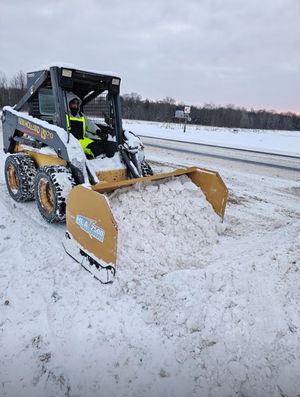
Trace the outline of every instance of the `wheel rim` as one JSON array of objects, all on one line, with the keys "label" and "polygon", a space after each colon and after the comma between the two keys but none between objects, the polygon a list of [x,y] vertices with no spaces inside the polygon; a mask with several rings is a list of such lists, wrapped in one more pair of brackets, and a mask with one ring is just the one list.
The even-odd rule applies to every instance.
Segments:
[{"label": "wheel rim", "polygon": [[13,191],[15,194],[19,189],[19,183],[17,175],[15,166],[13,164],[9,164],[6,171],[8,184],[12,192]]},{"label": "wheel rim", "polygon": [[54,207],[54,193],[51,185],[49,182],[46,178],[41,178],[39,182],[38,189],[39,194],[40,202],[43,208],[49,213],[53,211]]}]

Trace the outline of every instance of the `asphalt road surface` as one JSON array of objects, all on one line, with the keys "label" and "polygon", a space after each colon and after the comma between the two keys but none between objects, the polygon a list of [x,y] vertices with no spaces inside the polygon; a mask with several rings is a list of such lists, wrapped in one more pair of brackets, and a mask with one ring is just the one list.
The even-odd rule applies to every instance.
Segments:
[{"label": "asphalt road surface", "polygon": [[203,164],[218,166],[224,166],[245,171],[256,172],[260,173],[264,172],[269,175],[279,176],[283,176],[294,179],[300,179],[300,157],[290,156],[260,152],[249,150],[245,150],[209,145],[203,144],[174,141],[158,138],[141,137],[144,144],[145,144],[146,150],[154,161],[156,156],[164,152],[166,162],[176,162],[185,165],[191,165],[185,163],[185,157],[189,156],[189,162],[194,161],[195,165],[199,165],[199,160]]}]

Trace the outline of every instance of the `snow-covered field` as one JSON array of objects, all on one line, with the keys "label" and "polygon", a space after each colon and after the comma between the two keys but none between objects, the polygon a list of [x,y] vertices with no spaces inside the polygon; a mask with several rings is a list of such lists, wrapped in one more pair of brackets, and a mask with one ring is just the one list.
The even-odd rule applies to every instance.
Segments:
[{"label": "snow-covered field", "polygon": [[146,136],[190,142],[202,143],[233,148],[237,148],[265,152],[296,156],[300,157],[300,131],[286,131],[254,130],[233,128],[233,129],[218,127],[212,127],[196,125],[187,125],[185,134],[183,131],[183,125],[171,123],[159,123],[139,121],[126,120],[122,123],[126,128],[133,131],[134,133]]},{"label": "snow-covered field", "polygon": [[[230,191],[224,224],[210,211],[200,194],[185,177],[162,184],[157,183],[114,193],[111,201],[120,229],[118,270],[114,284],[104,287],[64,253],[61,242],[65,229],[64,225],[48,225],[42,220],[34,203],[19,204],[12,201],[6,190],[3,171],[0,177],[0,395],[9,397],[60,396],[162,396],[166,397],[197,396],[271,396],[299,396],[300,390],[300,178],[288,178],[235,171],[224,167],[216,169],[222,176]],[[283,133],[290,144],[290,152],[299,152],[299,133]],[[242,141],[243,132],[228,132],[231,144],[236,137]],[[274,151],[278,149],[278,132],[267,132],[273,137]],[[136,131],[142,125],[131,123],[129,129]],[[1,149],[0,165],[3,170],[5,156]],[[262,138],[265,132],[256,134]],[[249,140],[243,144],[249,147]]]}]

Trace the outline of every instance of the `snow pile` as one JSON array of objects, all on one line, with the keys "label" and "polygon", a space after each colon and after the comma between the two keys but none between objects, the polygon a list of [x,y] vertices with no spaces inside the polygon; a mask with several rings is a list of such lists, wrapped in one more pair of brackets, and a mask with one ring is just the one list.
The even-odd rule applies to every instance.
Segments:
[{"label": "snow pile", "polygon": [[200,189],[192,182],[188,176],[183,176],[157,182],[139,184],[116,192],[110,197],[110,204],[119,228],[118,249],[118,260],[123,278],[123,272],[133,272],[140,278],[143,274],[149,277],[156,275],[162,275],[170,271],[192,267],[197,268],[201,267],[200,255],[207,246],[218,243],[219,235],[223,229],[220,217],[216,214]]},{"label": "snow pile", "polygon": [[122,169],[126,169],[124,165],[121,161],[120,155],[117,151],[112,158],[104,157],[105,158],[98,157],[94,159],[87,160],[86,163],[91,173],[95,174],[96,176],[96,172],[103,171],[117,170]]}]

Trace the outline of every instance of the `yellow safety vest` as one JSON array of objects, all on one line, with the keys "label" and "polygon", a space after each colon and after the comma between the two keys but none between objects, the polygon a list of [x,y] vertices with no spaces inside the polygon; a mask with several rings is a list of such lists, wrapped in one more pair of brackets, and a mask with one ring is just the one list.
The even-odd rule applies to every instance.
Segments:
[{"label": "yellow safety vest", "polygon": [[85,119],[84,117],[73,117],[66,114],[66,118],[68,131],[69,131],[74,135],[76,139],[78,139],[80,144],[84,150],[85,154],[89,155],[93,158],[95,157],[93,153],[90,148],[87,147],[90,143],[95,142],[91,139],[86,137],[86,133],[87,131]]}]

